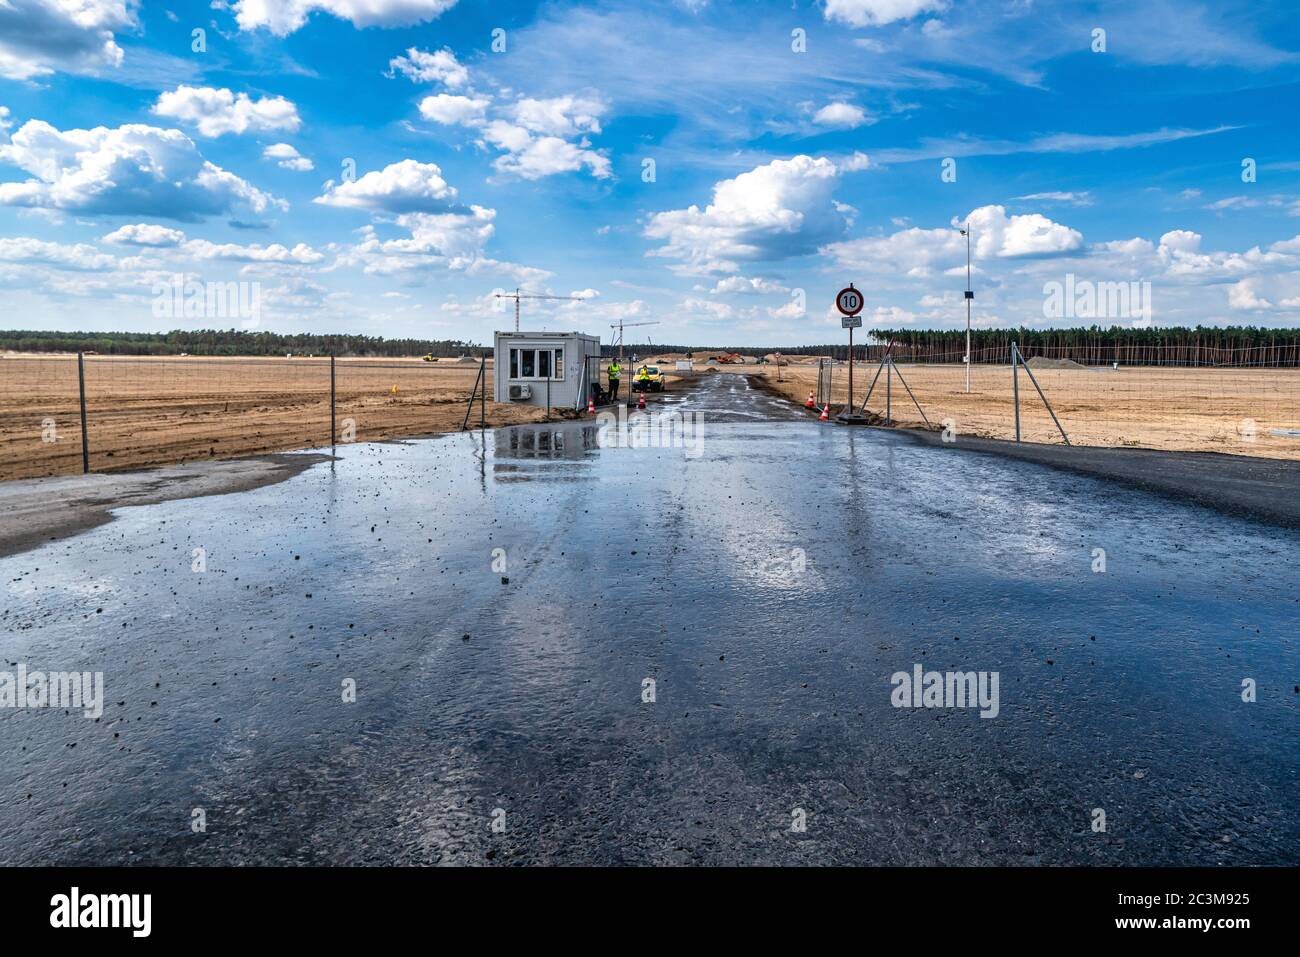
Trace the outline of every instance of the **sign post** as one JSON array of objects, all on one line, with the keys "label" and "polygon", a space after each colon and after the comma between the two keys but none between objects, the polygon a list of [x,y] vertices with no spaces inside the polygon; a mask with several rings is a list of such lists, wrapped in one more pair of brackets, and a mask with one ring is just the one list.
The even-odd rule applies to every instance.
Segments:
[{"label": "sign post", "polygon": [[854,365],[853,342],[853,329],[862,327],[862,320],[860,314],[864,304],[864,297],[851,283],[837,294],[835,303],[842,316],[842,328],[848,329],[849,357],[848,384],[848,403],[838,418],[842,422],[863,421],[854,408],[854,392],[853,379]]}]

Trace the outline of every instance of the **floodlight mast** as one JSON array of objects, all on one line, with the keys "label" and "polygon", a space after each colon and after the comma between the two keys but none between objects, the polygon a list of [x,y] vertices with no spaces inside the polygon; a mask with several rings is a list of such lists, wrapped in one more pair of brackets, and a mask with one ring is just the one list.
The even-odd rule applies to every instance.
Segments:
[{"label": "floodlight mast", "polygon": [[971,390],[971,303],[973,299],[973,293],[971,286],[970,230],[970,229],[968,221],[964,226],[959,228],[960,233],[966,238],[967,266],[966,271],[967,280],[966,289],[964,297],[966,301],[966,335],[965,374],[965,390],[968,395]]},{"label": "floodlight mast", "polygon": [[561,296],[534,294],[522,294],[518,287],[514,293],[494,293],[495,298],[513,298],[515,302],[515,333],[520,333],[520,299],[558,300],[585,301],[585,297],[571,296]]}]

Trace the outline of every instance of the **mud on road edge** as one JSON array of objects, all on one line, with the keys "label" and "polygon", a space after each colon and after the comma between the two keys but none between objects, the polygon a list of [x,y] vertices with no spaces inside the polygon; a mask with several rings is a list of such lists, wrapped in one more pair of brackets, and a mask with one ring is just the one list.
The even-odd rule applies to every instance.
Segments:
[{"label": "mud on road edge", "polygon": [[137,470],[13,480],[0,483],[0,557],[7,557],[112,521],[111,510],[124,506],[154,504],[172,500],[247,491],[290,479],[314,464],[332,460],[332,455],[319,453],[265,455]]}]

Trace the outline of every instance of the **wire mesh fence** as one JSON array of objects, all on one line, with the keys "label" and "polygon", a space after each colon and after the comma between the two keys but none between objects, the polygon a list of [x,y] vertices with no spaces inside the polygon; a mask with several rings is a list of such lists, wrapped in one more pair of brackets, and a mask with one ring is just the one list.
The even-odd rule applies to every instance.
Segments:
[{"label": "wire mesh fence", "polygon": [[[43,356],[12,355],[0,360],[0,479],[80,472],[129,468],[331,445],[331,360],[327,358],[84,357],[80,371],[77,355]],[[334,365],[334,438],[339,442],[383,439],[458,429],[479,371],[478,362],[425,363],[419,360],[337,360]],[[81,378],[85,376],[85,463],[82,449]]]},{"label": "wire mesh fence", "polygon": [[[386,439],[460,429],[480,370],[476,362],[338,359],[334,365],[332,410],[330,358],[85,357],[79,371],[77,355],[17,355],[0,358],[0,479],[141,467],[286,450],[320,448],[339,442]],[[1117,360],[1084,364],[1077,349],[1036,349],[1024,357],[1072,444],[1202,451],[1300,459],[1300,372],[1279,349],[1150,352],[1139,365]],[[895,372],[876,384],[867,408],[908,426],[926,424],[902,385],[904,381],[932,426],[949,426],[956,435],[1015,438],[1015,388],[1008,348],[976,350],[968,367],[961,352],[892,354]],[[784,365],[779,388],[802,406],[812,389],[819,406],[848,402],[847,364],[828,362]],[[1020,384],[1020,428],[1024,441],[1061,442],[1061,433],[1022,369]],[[487,403],[491,425],[541,418],[545,410]],[[880,362],[860,360],[855,374],[854,403],[860,404]],[[80,394],[84,377],[86,426],[83,462]],[[470,413],[471,426],[484,414],[480,407]]]},{"label": "wire mesh fence", "polygon": [[[1023,357],[1072,444],[1079,445],[1201,451],[1300,459],[1300,369],[1288,365],[1281,351],[1209,350],[1200,355],[1177,346],[1177,355],[1149,349],[1142,357],[1150,364],[1128,364],[1119,360],[1087,365],[1071,357],[1079,351],[1040,349]],[[868,411],[886,415],[903,426],[925,425],[902,384],[905,380],[933,426],[949,423],[954,434],[1015,439],[1015,385],[1009,348],[975,350],[968,368],[962,352],[890,355],[896,365],[896,376],[882,375],[867,404]],[[785,392],[798,400],[812,387],[820,403],[826,401],[825,384],[831,383],[829,399],[836,407],[848,401],[847,362],[837,362],[833,372],[816,364],[790,365],[783,370]],[[1061,433],[1022,366],[1019,379],[1021,432],[1024,442],[1063,442]],[[886,351],[880,348],[871,359],[859,361],[855,376],[855,405],[860,405]]]}]

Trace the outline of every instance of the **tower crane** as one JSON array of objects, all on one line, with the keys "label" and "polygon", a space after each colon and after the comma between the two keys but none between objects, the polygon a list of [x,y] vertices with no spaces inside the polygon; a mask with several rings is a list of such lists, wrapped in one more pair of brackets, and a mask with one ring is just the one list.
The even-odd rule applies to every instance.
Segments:
[{"label": "tower crane", "polygon": [[623,357],[623,329],[639,326],[645,326],[659,324],[659,321],[655,320],[630,323],[626,323],[620,320],[619,323],[609,326],[613,330],[617,330],[617,344],[619,348],[620,365]]},{"label": "tower crane", "polygon": [[544,295],[538,294],[522,294],[518,287],[514,293],[494,293],[495,298],[515,299],[515,332],[520,333],[520,299],[559,300],[585,301],[584,297]]}]

